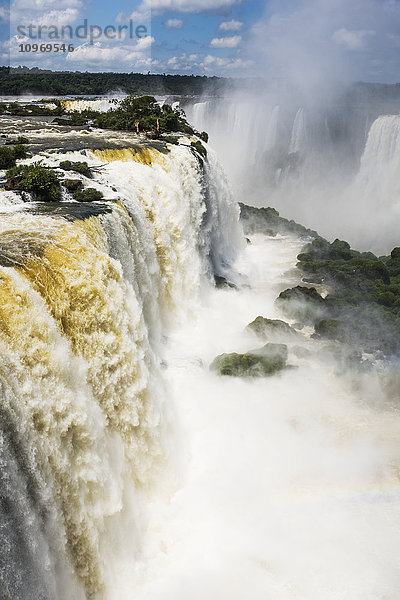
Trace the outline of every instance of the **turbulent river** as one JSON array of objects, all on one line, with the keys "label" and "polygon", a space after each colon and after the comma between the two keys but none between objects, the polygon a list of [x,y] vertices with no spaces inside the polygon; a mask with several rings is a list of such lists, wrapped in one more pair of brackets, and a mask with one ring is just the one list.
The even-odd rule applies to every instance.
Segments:
[{"label": "turbulent river", "polygon": [[[221,377],[208,369],[213,358],[223,352],[243,352],[260,344],[245,326],[257,316],[282,318],[274,302],[280,291],[301,281],[294,264],[303,242],[295,237],[254,235],[246,245],[236,204],[223,171],[211,147],[204,164],[183,139],[178,147],[152,143],[122,134],[69,132],[36,120],[29,129],[35,155],[24,162],[39,160],[56,169],[62,160],[86,161],[95,173],[89,185],[103,192],[105,201],[82,205],[65,196],[60,204],[23,203],[15,192],[0,191],[0,412],[0,600],[262,600],[395,600],[400,585],[399,466],[400,419],[394,390],[374,371],[351,373],[305,330],[289,351],[290,368],[272,378],[251,380]],[[236,283],[236,289],[214,287],[215,275]],[[12,118],[7,126],[12,135],[20,125]]]}]

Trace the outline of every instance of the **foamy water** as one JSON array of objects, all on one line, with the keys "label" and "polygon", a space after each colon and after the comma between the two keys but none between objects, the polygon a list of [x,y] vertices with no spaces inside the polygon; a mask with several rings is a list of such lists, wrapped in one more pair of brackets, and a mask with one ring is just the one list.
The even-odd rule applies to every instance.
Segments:
[{"label": "foamy water", "polygon": [[[314,358],[299,360],[290,355],[289,362],[299,367],[268,379],[256,380],[221,378],[209,372],[209,361],[222,351],[240,351],[262,345],[253,335],[243,332],[244,326],[258,315],[279,318],[273,302],[280,290],[295,283],[294,264],[300,243],[288,239],[257,237],[246,249],[237,266],[248,277],[251,287],[238,291],[209,289],[193,323],[170,336],[166,372],[174,400],[181,436],[177,450],[182,467],[182,483],[169,501],[151,505],[143,553],[135,568],[131,589],[119,590],[114,597],[144,600],[241,600],[245,599],[370,600],[397,599],[400,580],[398,550],[400,542],[399,508],[400,492],[398,473],[400,422],[398,411],[380,406],[382,397],[378,382],[372,375],[357,379],[356,391],[351,391],[348,378],[338,375],[334,366]],[[319,353],[317,342],[304,340],[303,345]]]}]

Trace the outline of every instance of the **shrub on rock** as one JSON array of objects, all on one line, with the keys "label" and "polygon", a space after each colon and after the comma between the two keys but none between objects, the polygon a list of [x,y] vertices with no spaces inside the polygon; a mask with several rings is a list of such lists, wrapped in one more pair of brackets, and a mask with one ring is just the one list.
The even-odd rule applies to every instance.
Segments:
[{"label": "shrub on rock", "polygon": [[59,163],[60,168],[66,171],[73,171],[83,175],[89,178],[92,178],[92,174],[88,166],[87,162],[79,162],[81,161],[74,162],[68,161],[63,161]]},{"label": "shrub on rock", "polygon": [[4,146],[0,147],[0,169],[8,169],[14,166],[15,164],[16,157],[15,156],[12,148],[8,146]]},{"label": "shrub on rock", "polygon": [[33,200],[45,202],[52,201],[61,201],[61,188],[59,179],[53,169],[42,166],[39,162],[28,165],[23,165],[10,169],[6,174],[7,180],[6,189],[26,192],[32,195]]},{"label": "shrub on rock", "polygon": [[83,183],[81,180],[75,179],[65,179],[62,183],[63,186],[70,192],[74,192],[83,188]]},{"label": "shrub on rock", "polygon": [[80,202],[90,202],[102,200],[104,196],[102,192],[93,188],[87,188],[83,190],[79,189],[74,193],[74,198]]}]

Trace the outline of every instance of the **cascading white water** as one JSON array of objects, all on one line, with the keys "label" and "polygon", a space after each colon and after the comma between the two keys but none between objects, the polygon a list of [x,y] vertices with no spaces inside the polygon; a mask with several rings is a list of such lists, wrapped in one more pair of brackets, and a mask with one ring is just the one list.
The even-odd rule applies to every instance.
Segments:
[{"label": "cascading white water", "polygon": [[341,227],[342,235],[347,237],[352,244],[364,250],[370,250],[378,254],[389,253],[392,248],[399,245],[400,203],[400,184],[398,174],[400,167],[400,115],[380,117],[374,121],[370,129],[363,154],[361,158],[360,169],[354,180],[338,198],[337,208],[347,216]]},{"label": "cascading white water", "polygon": [[[282,317],[273,301],[282,289],[300,283],[294,268],[302,243],[298,239],[255,235],[246,246],[228,183],[211,147],[206,162],[186,147],[190,141],[181,139],[181,145],[158,150],[135,143],[135,147],[41,154],[43,162],[56,168],[62,160],[85,160],[93,169],[94,179],[68,174],[103,192],[106,201],[87,205],[69,202],[55,208],[21,203],[16,193],[2,192],[0,235],[0,464],[1,468],[0,511],[0,592],[6,600],[205,600],[232,600],[278,598],[285,600],[383,600],[395,598],[400,584],[396,550],[400,542],[398,511],[400,492],[398,477],[400,424],[395,386],[387,395],[376,372],[344,372],[321,343],[306,333],[289,346],[290,368],[281,375],[258,381],[220,377],[209,371],[209,363],[221,352],[245,352],[262,344],[245,326],[257,316]],[[216,289],[210,283],[214,274],[236,281],[240,289]],[[268,144],[277,136],[278,109],[270,109]],[[292,135],[301,139],[302,119],[299,115]],[[241,128],[239,116],[229,116]]]},{"label": "cascading white water", "polygon": [[78,99],[74,100],[67,100],[61,101],[67,113],[68,112],[75,112],[73,111],[81,112],[86,110],[90,110],[102,112],[107,112],[111,109],[117,108],[121,100],[121,97],[105,97],[107,98],[102,98],[90,100],[87,99],[85,100]]},{"label": "cascading white water", "polygon": [[354,184],[361,189],[366,203],[374,203],[370,208],[400,210],[400,184],[398,174],[400,163],[400,116],[381,116],[373,123],[369,132],[364,152],[361,161],[360,171]]},{"label": "cascading white water", "polygon": [[[231,181],[237,183],[249,167],[253,168],[260,160],[264,154],[274,148],[278,140],[278,135],[280,112],[280,107],[272,104],[256,105],[250,101],[233,101],[226,100],[201,102],[185,107],[189,119],[198,131],[206,130],[210,136],[210,144],[223,159],[223,165]],[[229,144],[225,143],[229,138]]]},{"label": "cascading white water", "polygon": [[[79,204],[65,205],[59,217],[34,206],[27,212],[3,191],[5,205],[0,230],[1,261],[0,288],[1,409],[3,413],[0,450],[3,478],[0,539],[4,550],[0,564],[5,598],[77,600],[91,596],[110,598],[118,586],[115,569],[131,568],[140,547],[141,531],[145,518],[145,502],[149,502],[154,489],[162,490],[168,479],[167,457],[172,428],[171,407],[164,402],[167,392],[160,367],[162,342],[173,323],[183,322],[191,314],[202,283],[212,278],[214,265],[223,264],[226,274],[236,255],[231,245],[238,237],[238,214],[211,150],[207,166],[217,179],[218,194],[210,190],[199,160],[187,147],[172,147],[164,154],[154,149],[101,150],[88,153],[87,160],[98,172],[92,184],[117,203],[90,207],[86,216]],[[60,160],[82,158],[81,153],[59,154],[52,152],[45,161],[56,167]],[[214,218],[204,221],[210,210]]]},{"label": "cascading white water", "polygon": [[[130,582],[137,600],[232,600],[276,598],[286,600],[382,600],[396,596],[400,578],[396,550],[400,542],[398,515],[400,488],[398,479],[400,419],[393,397],[388,404],[375,373],[342,373],[338,365],[324,357],[324,344],[302,336],[289,348],[291,368],[277,377],[261,380],[220,377],[208,371],[208,364],[221,352],[244,352],[263,343],[244,328],[258,315],[282,319],[274,301],[280,290],[300,282],[293,270],[302,242],[285,237],[270,238],[255,235],[235,266],[248,276],[249,286],[237,291],[209,290],[198,307],[197,320],[175,330],[167,346],[168,377],[183,431],[186,453],[181,487],[168,503],[156,503],[150,511],[146,541]],[[303,358],[295,357],[295,345],[302,345]]]},{"label": "cascading white water", "polygon": [[304,110],[301,106],[296,114],[296,116],[293,125],[290,142],[289,151],[290,153],[301,152],[306,149],[307,137],[307,133],[305,119],[305,114]]}]

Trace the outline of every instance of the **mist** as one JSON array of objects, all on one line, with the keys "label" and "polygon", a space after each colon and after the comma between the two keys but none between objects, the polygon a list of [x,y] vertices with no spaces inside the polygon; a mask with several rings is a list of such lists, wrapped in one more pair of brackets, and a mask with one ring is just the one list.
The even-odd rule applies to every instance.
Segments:
[{"label": "mist", "polygon": [[[243,56],[254,61],[253,73],[260,81],[251,88],[248,80],[238,83],[235,93],[221,101],[204,101],[188,111],[194,125],[210,131],[210,145],[215,147],[230,177],[238,199],[254,206],[274,206],[285,216],[314,229],[329,239],[343,238],[359,249],[386,255],[398,242],[399,188],[391,174],[399,163],[397,148],[397,127],[392,119],[390,132],[387,124],[382,124],[386,137],[380,134],[379,125],[372,129],[374,122],[383,115],[394,115],[400,113],[400,92],[393,86],[382,86],[375,82],[396,81],[395,58],[399,45],[400,4],[391,1],[359,0],[351,4],[340,0],[308,0],[297,2],[268,2],[264,17],[252,28]],[[385,180],[385,193],[380,191]]]}]

